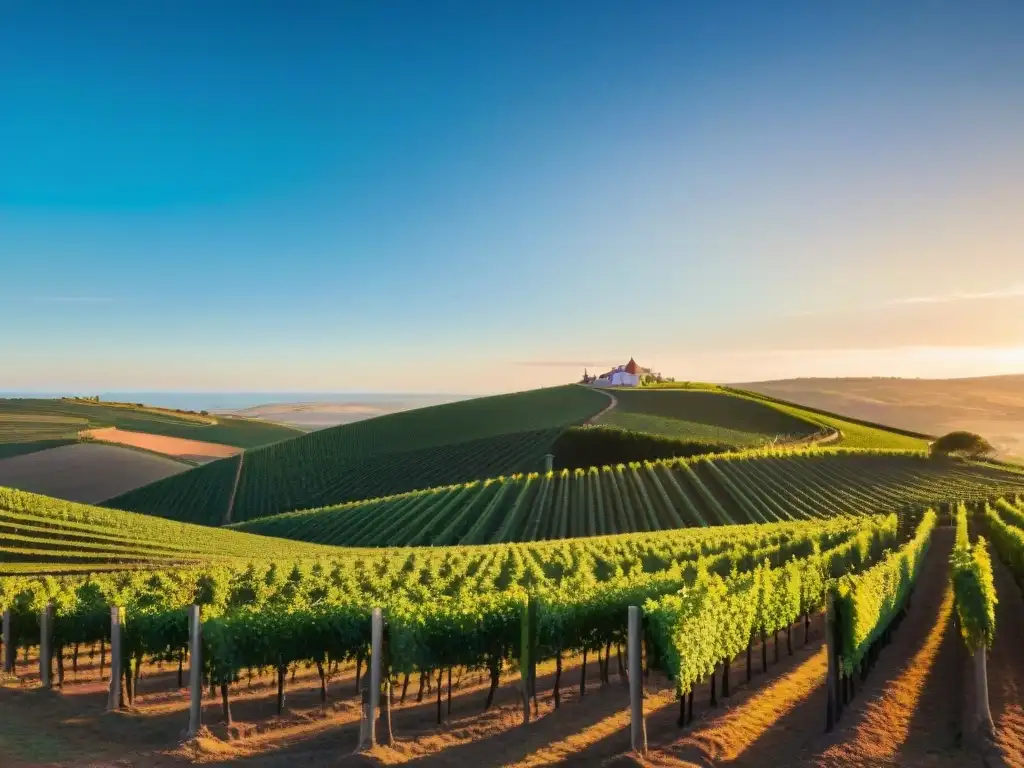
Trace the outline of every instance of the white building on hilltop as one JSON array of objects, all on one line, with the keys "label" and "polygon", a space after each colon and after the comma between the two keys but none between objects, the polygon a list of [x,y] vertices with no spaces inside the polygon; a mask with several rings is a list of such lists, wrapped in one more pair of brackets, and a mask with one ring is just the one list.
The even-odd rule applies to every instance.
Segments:
[{"label": "white building on hilltop", "polygon": [[651,369],[640,367],[631,356],[628,363],[619,366],[595,378],[590,378],[585,375],[585,382],[594,386],[609,387],[638,387],[643,376],[652,374]]}]

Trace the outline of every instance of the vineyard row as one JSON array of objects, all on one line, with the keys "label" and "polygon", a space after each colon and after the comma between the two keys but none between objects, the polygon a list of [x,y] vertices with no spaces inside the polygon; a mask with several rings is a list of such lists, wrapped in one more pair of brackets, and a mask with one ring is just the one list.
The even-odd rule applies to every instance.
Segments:
[{"label": "vineyard row", "polygon": [[758,451],[539,474],[533,473],[363,501],[329,508],[271,516],[237,526],[238,530],[318,543],[362,547],[473,544],[554,539],[724,524],[770,522],[833,516],[857,510],[873,512],[938,501],[988,498],[1024,490],[1024,476],[991,467],[928,458],[921,454],[814,449],[810,451],[776,453]]}]

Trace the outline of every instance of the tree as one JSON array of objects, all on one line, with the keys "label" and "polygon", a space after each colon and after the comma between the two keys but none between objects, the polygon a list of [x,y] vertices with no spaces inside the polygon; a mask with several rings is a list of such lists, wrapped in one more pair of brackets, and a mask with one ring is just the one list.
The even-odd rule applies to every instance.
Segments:
[{"label": "tree", "polygon": [[975,459],[984,457],[994,452],[994,447],[978,434],[966,431],[953,431],[935,440],[931,446],[931,456],[953,455]]}]

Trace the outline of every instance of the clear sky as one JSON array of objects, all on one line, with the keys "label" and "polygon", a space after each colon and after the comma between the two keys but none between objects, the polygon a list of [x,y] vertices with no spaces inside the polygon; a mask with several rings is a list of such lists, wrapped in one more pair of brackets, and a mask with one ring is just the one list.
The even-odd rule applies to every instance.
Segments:
[{"label": "clear sky", "polygon": [[880,2],[847,3],[527,2],[37,2],[0,4],[0,390],[348,390],[490,392],[563,381],[629,357],[683,379],[748,380],[797,375],[963,375],[1024,371],[1024,3]]}]

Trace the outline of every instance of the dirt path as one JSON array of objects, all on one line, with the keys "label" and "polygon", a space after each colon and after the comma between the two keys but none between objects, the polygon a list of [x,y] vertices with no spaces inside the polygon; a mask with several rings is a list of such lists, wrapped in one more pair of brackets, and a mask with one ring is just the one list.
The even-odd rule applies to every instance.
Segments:
[{"label": "dirt path", "polygon": [[233,509],[238,488],[244,460],[244,450],[239,456],[239,461],[234,480],[232,490],[222,523],[223,526],[232,523]]},{"label": "dirt path", "polygon": [[1008,765],[1024,765],[1024,657],[1020,646],[1024,633],[1024,599],[1010,571],[993,552],[993,567],[997,599],[995,641],[988,658],[988,671],[990,706],[996,731],[997,745]]},{"label": "dirt path", "polygon": [[976,765],[958,748],[959,698],[956,694],[956,638],[951,627],[952,595],[948,585],[947,563],[953,540],[952,528],[937,529],[909,610],[863,687],[846,709],[835,732],[824,734],[826,654],[820,644],[806,652],[791,668],[725,712],[703,722],[675,742],[653,750],[647,765],[672,766],[895,766],[900,765],[957,766]]},{"label": "dirt path", "polygon": [[[742,764],[746,761],[754,765],[790,765],[790,745],[808,742],[821,734],[823,727],[824,685],[827,663],[823,640],[823,615],[814,618],[809,643],[803,647],[803,629],[797,631],[799,641],[792,657],[783,656],[779,665],[769,666],[768,675],[756,675],[750,684],[743,683],[733,690],[733,695],[718,709],[707,708],[691,727],[681,731],[661,712],[648,717],[648,731],[651,750],[645,765],[670,766],[708,766]],[[743,669],[745,660],[740,656],[733,668]],[[759,656],[755,649],[754,660],[755,671],[759,671]],[[706,685],[702,685],[698,696],[706,697]]]},{"label": "dirt path", "polygon": [[953,528],[938,528],[935,534],[906,618],[894,634],[892,644],[883,650],[881,659],[850,708],[845,711],[839,728],[827,741],[831,742],[812,757],[808,764],[822,766],[926,765],[935,766],[966,766],[979,764],[959,747],[960,698],[956,643],[960,642],[952,625],[953,601],[948,579],[948,560],[954,536]]},{"label": "dirt path", "polygon": [[594,424],[598,423],[600,419],[618,405],[618,399],[613,393],[605,389],[598,387],[594,387],[595,391],[598,391],[610,398],[611,403],[599,412],[599,413],[587,420],[586,424]]}]

